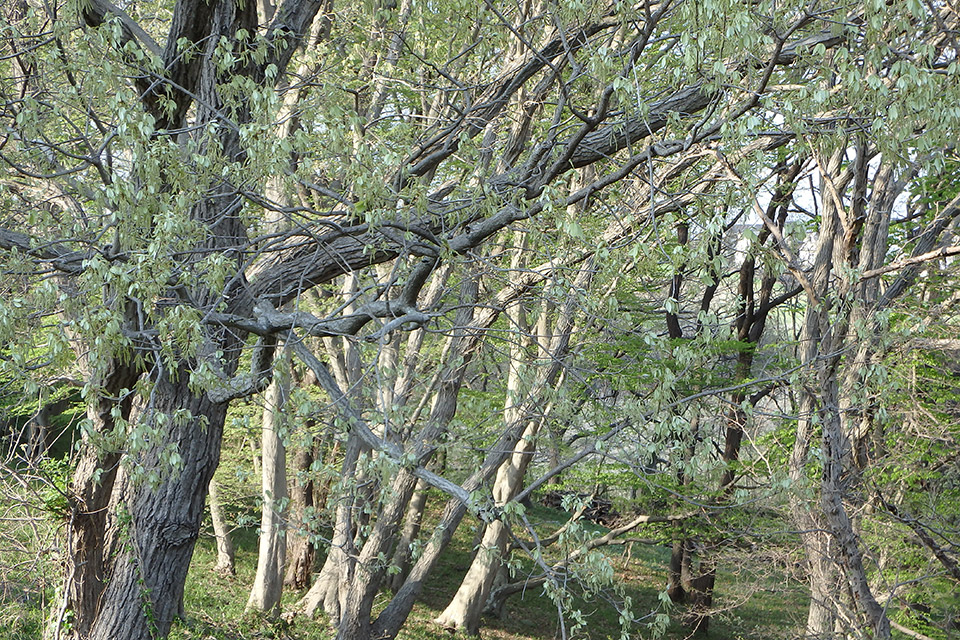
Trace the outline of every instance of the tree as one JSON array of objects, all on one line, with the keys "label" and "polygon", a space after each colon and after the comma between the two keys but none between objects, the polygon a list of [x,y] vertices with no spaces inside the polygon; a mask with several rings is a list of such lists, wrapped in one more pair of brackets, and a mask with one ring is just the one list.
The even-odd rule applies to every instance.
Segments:
[{"label": "tree", "polygon": [[[290,392],[289,374],[285,371],[274,371],[272,382],[265,395],[266,401],[263,412],[262,461],[262,511],[259,554],[256,577],[247,604],[247,608],[271,614],[277,613],[283,584],[283,572],[286,555],[287,523],[288,518],[285,440],[288,436],[288,429],[285,425],[285,408]],[[285,366],[278,362],[277,368]]]},{"label": "tree", "polygon": [[[310,337],[383,339],[448,317],[447,309],[425,311],[423,289],[444,263],[464,264],[502,231],[584,201],[607,205],[634,175],[647,184],[652,223],[672,203],[659,203],[651,175],[682,171],[684,159],[756,137],[767,148],[807,130],[804,112],[824,114],[825,102],[853,100],[860,86],[824,87],[834,70],[809,62],[835,50],[849,73],[874,65],[871,52],[894,23],[926,44],[919,61],[894,67],[897,50],[887,47],[888,75],[864,71],[884,88],[918,70],[930,75],[922,96],[908,91],[890,105],[924,114],[952,100],[952,13],[915,7],[808,6],[804,3],[680,2],[558,5],[526,19],[512,5],[492,3],[469,13],[456,3],[380,3],[346,8],[319,0],[287,0],[278,6],[223,0],[189,0],[119,8],[104,0],[87,0],[74,6],[15,4],[9,23],[11,54],[3,59],[3,221],[0,232],[6,286],[0,334],[11,349],[1,372],[30,393],[49,371],[82,379],[87,414],[70,491],[67,603],[74,637],[139,638],[166,634],[177,614],[230,402],[266,389],[278,340],[317,376],[348,430],[343,470],[350,472],[369,450],[393,468],[367,500],[383,503],[359,549],[344,502],[333,547],[354,551],[337,581],[341,638],[395,637],[422,583],[468,508],[484,514],[484,506],[469,496],[489,481],[522,436],[522,429],[505,429],[471,478],[457,485],[426,466],[446,430],[439,402],[420,428],[395,442],[378,430],[305,342]],[[386,573],[383,558],[420,480],[451,494],[441,525],[384,611],[372,620],[372,600]],[[304,293],[345,273],[363,283],[353,304],[310,307]],[[502,291],[507,303],[549,276],[554,266],[518,274]],[[571,193],[564,186],[572,170],[592,167],[590,179]],[[778,106],[786,125],[768,133],[761,117]],[[917,154],[942,147],[943,139],[923,134]],[[443,383],[457,387],[462,376],[452,358]],[[495,307],[476,322],[490,328],[500,311]],[[795,86],[817,87],[792,99]],[[949,131],[955,115],[936,124]]]}]

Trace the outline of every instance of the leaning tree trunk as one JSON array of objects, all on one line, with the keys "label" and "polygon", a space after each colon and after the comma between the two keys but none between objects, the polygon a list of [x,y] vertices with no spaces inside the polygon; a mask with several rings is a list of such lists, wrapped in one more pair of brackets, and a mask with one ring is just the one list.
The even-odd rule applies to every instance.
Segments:
[{"label": "leaning tree trunk", "polygon": [[[465,630],[470,634],[478,634],[480,616],[496,576],[500,569],[506,548],[508,529],[501,519],[497,519],[487,524],[473,560],[454,597],[435,622],[450,630]],[[516,450],[498,470],[493,488],[494,503],[501,507],[514,497],[521,487],[526,468],[533,451],[540,420],[532,420],[528,424]],[[510,371],[508,377],[507,404],[504,415],[512,417],[515,423],[523,419],[519,402],[521,371],[522,346],[515,345],[511,350]],[[515,314],[520,312],[516,309],[510,313]]]},{"label": "leaning tree trunk", "polygon": [[[182,605],[186,576],[203,517],[208,486],[219,461],[221,440],[229,396],[198,391],[194,375],[200,358],[228,380],[235,374],[245,336],[210,325],[194,361],[178,360],[178,344],[167,353],[149,337],[140,351],[123,355],[131,362],[150,362],[152,386],[141,417],[130,424],[148,442],[138,457],[127,488],[116,553],[106,558],[101,551],[105,532],[104,520],[119,455],[98,453],[91,444],[78,468],[72,485],[78,512],[73,524],[67,603],[73,614],[73,635],[88,640],[138,640],[166,636]],[[266,85],[264,69],[252,58],[238,59],[228,70],[220,64],[217,49],[225,41],[235,44],[238,32],[257,33],[257,14],[252,2],[177,2],[161,64],[175,79],[169,86],[161,76],[143,87],[142,110],[154,119],[157,132],[183,131],[184,140],[191,135],[184,127],[188,117],[198,130],[210,131],[211,140],[197,140],[196,153],[203,154],[215,146],[217,157],[238,165],[247,160],[238,129],[252,118],[244,102],[227,108],[219,87],[237,76]],[[249,312],[252,303],[245,291],[240,248],[247,246],[247,221],[238,214],[244,202],[236,187],[211,176],[200,191],[206,195],[192,202],[189,217],[201,235],[193,249],[177,255],[184,275],[194,276],[193,266],[216,255],[232,260],[235,275],[224,290],[209,291],[201,285],[181,288],[163,297],[154,313],[162,314],[169,303],[188,298],[198,309],[211,310],[218,306],[228,314]],[[93,411],[106,419],[92,423],[101,436],[111,436],[112,407],[126,403],[136,385],[130,382],[111,389],[107,384],[90,390],[104,399]],[[284,51],[270,51],[269,60],[281,74],[319,5],[309,4],[298,14],[288,16],[291,36]],[[118,17],[109,3],[84,2],[80,9],[81,19],[94,28]],[[228,110],[236,126],[219,126]],[[137,42],[124,30],[121,37],[136,50]],[[190,57],[181,55],[184,42],[194,51]],[[131,240],[117,230],[118,242]],[[143,314],[134,328],[142,330]]]},{"label": "leaning tree trunk", "polygon": [[[526,367],[522,360],[525,345],[516,343],[512,346],[508,378],[507,399],[504,411],[508,431],[514,429],[514,425],[527,424],[516,448],[498,470],[493,487],[494,504],[503,505],[513,499],[521,489],[526,471],[535,450],[537,436],[542,426],[548,420],[552,409],[549,405],[535,419],[527,420],[527,413],[535,413],[530,405],[542,402],[543,394],[555,383],[568,350],[576,307],[576,292],[588,288],[592,272],[592,261],[588,260],[581,269],[559,317],[552,338],[549,334],[547,307],[541,310],[537,331],[540,346],[538,356],[543,364],[537,378],[522,397],[521,381]],[[456,594],[435,622],[454,631],[463,629],[472,635],[478,632],[480,618],[495,580],[501,569],[509,531],[506,524],[500,518],[487,524],[477,553]],[[522,309],[518,305],[509,311],[514,326],[523,326]]]},{"label": "leaning tree trunk", "polygon": [[426,485],[421,480],[418,484],[408,505],[403,527],[390,564],[397,572],[391,577],[389,586],[392,591],[396,592],[401,588],[409,572],[412,553],[412,545],[419,536],[427,500]]},{"label": "leaning tree trunk", "polygon": [[279,606],[283,583],[283,571],[286,554],[286,452],[283,440],[284,436],[283,413],[289,390],[288,376],[280,370],[289,368],[288,363],[277,364],[273,380],[266,392],[262,426],[262,517],[260,531],[258,565],[254,584],[245,608],[275,614]]},{"label": "leaning tree trunk", "polygon": [[[298,604],[298,608],[309,617],[313,617],[320,608],[328,615],[332,626],[338,626],[342,609],[340,583],[340,568],[349,566],[349,556],[354,551],[353,540],[352,495],[340,486],[336,499],[334,531],[323,567],[314,583]],[[347,442],[341,469],[341,475],[345,480],[354,476],[362,447],[357,436],[351,434]]]},{"label": "leaning tree trunk", "polygon": [[[507,528],[499,519],[486,524],[482,538],[467,573],[453,598],[435,622],[452,631],[464,629],[471,634],[477,634],[481,613],[503,555],[507,536]],[[525,345],[519,337],[511,344],[508,368],[504,418],[508,426],[512,424],[520,424],[523,419],[523,404],[521,383]],[[521,455],[516,461],[509,459],[498,469],[493,489],[495,504],[501,506],[510,500],[518,491],[526,466],[526,456]],[[526,323],[522,304],[517,303],[506,310],[512,327],[521,327]],[[526,246],[526,235],[522,234],[512,260],[511,270],[516,271],[521,265],[522,256]],[[528,448],[533,446],[534,430],[526,444]],[[527,426],[526,432],[530,432],[531,427]]]},{"label": "leaning tree trunk", "polygon": [[[801,388],[796,436],[788,470],[792,484],[791,505],[795,525],[800,533],[805,553],[811,594],[805,637],[820,639],[832,638],[836,621],[836,568],[834,562],[832,538],[814,502],[804,497],[811,484],[808,472],[809,454],[816,431],[817,397],[822,381],[821,342],[828,333],[829,311],[824,300],[829,288],[834,257],[834,240],[839,224],[838,214],[829,199],[825,199],[821,216],[820,235],[811,278],[813,291],[809,293],[800,342],[800,363],[807,367],[805,384]],[[840,162],[840,157],[831,160],[831,166]],[[824,350],[829,353],[830,345]]]}]

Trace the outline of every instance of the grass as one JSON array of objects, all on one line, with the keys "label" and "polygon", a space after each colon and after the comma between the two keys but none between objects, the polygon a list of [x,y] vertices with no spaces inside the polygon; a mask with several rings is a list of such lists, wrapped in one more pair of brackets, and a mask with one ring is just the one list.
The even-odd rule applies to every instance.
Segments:
[{"label": "grass", "polygon": [[[718,569],[716,609],[707,638],[727,640],[780,640],[800,637],[806,617],[808,597],[804,576],[797,573],[800,559],[796,540],[776,540],[772,533],[783,524],[770,520],[768,533],[755,550],[728,548]],[[62,524],[36,505],[37,495],[26,496],[24,488],[0,482],[0,633],[0,640],[36,640],[59,604],[62,575]],[[280,640],[326,640],[334,636],[326,622],[297,618],[292,624],[244,614],[244,608],[254,577],[258,542],[255,528],[235,530],[237,576],[225,577],[213,572],[216,556],[213,536],[203,536],[198,542],[185,589],[186,620],[176,623],[170,637],[176,640],[248,640],[271,637]],[[607,547],[604,551],[624,595],[633,601],[633,614],[641,619],[630,627],[631,639],[653,638],[650,613],[664,610],[661,592],[665,586],[669,549],[663,545],[635,543],[627,547]],[[470,563],[474,534],[465,522],[426,584],[423,592],[400,635],[401,640],[448,640],[452,636],[432,623],[454,595]],[[484,619],[481,632],[484,639],[517,640],[551,640],[560,636],[560,619],[556,605],[538,586],[509,599],[502,619]],[[934,627],[928,621],[955,620],[960,614],[960,600],[948,579],[940,578],[929,582],[918,601],[930,606],[928,615],[903,608],[891,609],[892,619],[939,640],[960,635]],[[621,637],[618,610],[602,598],[585,596],[573,599],[568,606],[586,613],[588,624],[568,637],[596,640]],[[564,512],[536,506],[527,515],[542,536],[566,520]],[[669,640],[687,639],[690,632],[678,622],[681,611],[675,607],[662,637]],[[284,607],[292,606],[302,594],[288,591],[284,596]],[[519,565],[518,576],[531,570],[530,561]],[[591,534],[606,532],[602,527],[586,525]],[[390,594],[381,594],[377,605],[385,606]],[[894,639],[907,640],[907,636],[894,630]],[[760,535],[758,527],[750,527],[751,535]],[[638,535],[657,535],[654,528]]]},{"label": "grass", "polygon": [[[257,531],[251,527],[234,531],[236,551],[236,576],[223,576],[213,571],[216,560],[215,541],[210,535],[200,537],[185,587],[186,619],[175,624],[170,637],[174,640],[245,640],[273,638],[280,640],[327,640],[333,636],[328,624],[321,620],[276,621],[243,613],[254,577],[257,554]],[[4,549],[0,574],[0,640],[33,640],[40,637],[49,615],[59,601],[57,591],[61,580],[56,523],[49,516],[31,517],[27,503],[9,502],[2,511],[4,521]],[[807,594],[803,585],[792,577],[786,565],[743,553],[727,556],[727,564],[720,566],[716,603],[720,611],[714,616],[708,637],[722,639],[779,640],[798,636],[806,613]],[[633,613],[640,620],[629,628],[631,639],[653,638],[651,612],[665,611],[661,593],[665,585],[669,550],[665,546],[636,543],[626,547],[609,547],[604,550],[617,582],[623,586],[620,595],[631,598]],[[435,569],[399,637],[403,640],[449,640],[451,635],[433,623],[455,593],[471,561],[474,534],[466,521]],[[561,619],[555,603],[537,586],[508,600],[502,619],[484,618],[481,633],[484,639],[515,640],[552,640],[561,636]],[[588,623],[571,634],[569,609],[563,623],[569,637],[597,640],[621,637],[618,609],[601,597],[583,594],[567,603],[567,607],[583,612]],[[564,522],[566,513],[537,506],[527,513],[541,536]],[[679,610],[675,610],[662,638],[677,640],[688,637],[689,631],[677,622]],[[302,594],[287,591],[282,605],[291,607]],[[533,570],[529,561],[519,564],[517,576]],[[605,532],[602,527],[587,525],[589,535]],[[390,594],[381,594],[377,605],[385,606]]]},{"label": "grass", "polygon": [[[234,542],[237,549],[236,577],[223,577],[212,571],[216,561],[214,540],[206,536],[199,541],[187,583],[185,597],[187,621],[175,625],[172,639],[235,640],[254,638],[276,638],[284,640],[328,639],[333,636],[325,622],[298,618],[292,623],[274,622],[242,612],[254,577],[257,549],[256,531],[248,529],[236,531]],[[806,615],[807,597],[804,585],[793,578],[787,568],[743,553],[731,556],[719,569],[715,603],[719,610],[711,622],[708,638],[763,640],[779,640],[799,636]],[[641,620],[630,627],[630,638],[654,638],[650,624],[654,619],[650,612],[665,611],[661,593],[665,585],[669,549],[663,546],[637,543],[627,547],[610,547],[605,551],[625,594],[633,601],[633,613]],[[463,526],[439,562],[399,637],[403,640],[449,640],[450,634],[432,623],[451,599],[470,563],[473,534],[469,526]],[[537,587],[509,599],[502,619],[485,618],[481,630],[482,638],[505,640],[551,640],[560,637],[560,619],[556,604]],[[620,637],[619,611],[601,597],[576,597],[571,604],[587,616],[587,625],[569,636],[597,640]],[[689,637],[689,630],[678,623],[679,611],[675,609],[663,638],[674,640]],[[564,513],[538,507],[530,513],[532,521],[555,524],[563,519]],[[302,594],[284,593],[284,606],[292,605]],[[383,594],[377,604],[384,606],[390,594]]]},{"label": "grass", "polygon": [[34,640],[41,637],[47,620],[45,615],[59,603],[58,592],[62,579],[61,566],[59,562],[62,541],[59,535],[60,525],[51,514],[39,513],[37,504],[41,502],[44,485],[25,487],[19,482],[11,481],[8,467],[0,466],[0,640]]}]

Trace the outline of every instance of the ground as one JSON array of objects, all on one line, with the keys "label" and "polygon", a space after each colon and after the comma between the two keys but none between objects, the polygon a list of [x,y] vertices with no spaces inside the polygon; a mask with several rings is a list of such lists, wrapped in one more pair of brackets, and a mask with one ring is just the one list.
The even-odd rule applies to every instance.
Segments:
[{"label": "ground", "polygon": [[[185,601],[187,620],[175,627],[173,640],[245,640],[251,638],[274,638],[286,640],[312,640],[332,637],[327,624],[322,620],[269,621],[244,615],[243,610],[254,574],[256,558],[256,530],[248,529],[235,532],[237,551],[237,576],[225,578],[212,571],[216,561],[214,539],[205,536],[199,543],[188,580]],[[747,550],[738,550],[720,572],[717,605],[720,610],[713,619],[709,639],[779,640],[799,636],[806,615],[807,593],[794,567],[772,555],[758,556]],[[628,547],[610,547],[607,553],[627,595],[634,601],[633,613],[643,620],[631,626],[630,638],[654,638],[652,611],[664,612],[662,592],[665,585],[669,548],[637,542]],[[464,525],[438,565],[401,635],[401,640],[449,640],[451,634],[431,623],[451,599],[469,564],[472,532]],[[509,600],[503,619],[484,618],[481,634],[484,639],[511,640],[551,640],[562,637],[557,607],[538,586]],[[600,597],[587,600],[579,599],[576,605],[586,617],[585,628],[570,633],[570,619],[564,622],[568,637],[599,639],[620,638],[619,613]],[[674,640],[688,637],[690,632],[679,623],[679,610],[674,608],[671,622],[663,638]],[[531,515],[543,522],[560,520],[562,513],[538,507]],[[284,604],[293,604],[301,594],[285,593]],[[384,594],[383,605],[390,594]]]}]

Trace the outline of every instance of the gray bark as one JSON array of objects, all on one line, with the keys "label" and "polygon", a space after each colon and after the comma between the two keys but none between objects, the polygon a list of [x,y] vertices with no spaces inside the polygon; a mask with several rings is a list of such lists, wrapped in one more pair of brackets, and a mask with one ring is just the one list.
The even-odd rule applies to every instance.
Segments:
[{"label": "gray bark", "polygon": [[262,423],[262,511],[259,540],[258,564],[254,583],[246,606],[247,610],[256,610],[275,615],[278,611],[282,591],[284,563],[286,555],[287,484],[286,473],[286,463],[284,407],[289,393],[288,362],[277,364],[272,382],[266,391]]},{"label": "gray bark", "polygon": [[211,479],[209,489],[209,505],[212,523],[216,540],[217,560],[214,570],[219,573],[226,575],[235,575],[235,552],[228,523],[223,512],[221,498],[219,494],[218,484],[215,479]]},{"label": "gray bark", "polygon": [[[863,219],[861,204],[865,201],[868,150],[862,144],[857,147],[857,161],[841,171],[842,149],[827,161],[820,161],[826,192],[840,192],[854,180],[854,206],[850,212],[838,209],[839,196],[823,198],[819,243],[811,280],[814,298],[809,301],[801,341],[801,362],[809,367],[809,376],[802,393],[797,439],[791,460],[791,476],[797,484],[796,491],[803,491],[806,461],[815,424],[822,430],[823,470],[819,488],[820,515],[801,499],[795,498],[794,511],[807,554],[812,593],[807,632],[811,637],[830,637],[838,620],[836,613],[843,597],[833,576],[839,574],[866,626],[876,638],[889,638],[891,631],[885,611],[877,602],[867,581],[860,544],[846,506],[857,477],[850,436],[844,429],[840,405],[841,359],[851,318],[851,308],[842,301],[851,288],[847,274],[833,267],[843,264],[856,267],[856,249]],[[836,567],[825,565],[824,558],[832,558]],[[868,257],[876,247],[864,247]],[[874,246],[880,239],[871,238]]]},{"label": "gray bark", "polygon": [[[207,488],[219,458],[219,448],[226,406],[192,394],[188,387],[188,373],[182,370],[176,383],[164,375],[155,385],[155,415],[171,416],[171,420],[161,431],[161,441],[156,453],[172,446],[181,453],[180,472],[163,469],[164,464],[153,454],[145,459],[144,465],[158,469],[161,480],[155,485],[141,482],[130,486],[127,507],[130,518],[130,527],[111,565],[112,575],[102,594],[87,636],[91,640],[138,640],[157,635],[167,635],[174,619],[180,612],[186,576],[204,513]],[[194,418],[190,420],[172,420],[173,413],[187,409]]]},{"label": "gray bark", "polygon": [[[336,497],[335,522],[333,535],[324,564],[314,584],[299,602],[297,606],[299,610],[309,617],[313,617],[321,607],[336,627],[340,619],[341,603],[340,590],[341,580],[340,567],[346,571],[350,565],[349,557],[355,550],[353,544],[352,500],[350,493],[341,490]],[[359,437],[349,436],[340,475],[345,479],[353,478],[361,448]]]},{"label": "gray bark", "polygon": [[[537,417],[528,420],[528,414],[536,414],[531,405],[541,403],[546,391],[555,382],[565,358],[574,324],[573,318],[577,305],[577,292],[588,289],[592,274],[592,261],[588,260],[581,268],[556,324],[554,336],[548,335],[547,309],[542,310],[537,338],[539,342],[538,356],[542,359],[541,370],[530,388],[524,389],[521,380],[528,366],[523,360],[522,346],[516,343],[512,346],[504,417],[510,431],[518,424],[526,424],[517,446],[497,472],[492,490],[494,503],[500,507],[513,499],[520,491],[527,468],[535,450],[537,437],[543,424],[549,419],[551,410],[549,406]],[[450,630],[464,629],[471,634],[478,633],[480,617],[504,558],[508,533],[507,525],[500,518],[487,524],[479,549],[456,594],[435,622]],[[522,326],[520,310],[508,310],[515,326]]]},{"label": "gray bark", "polygon": [[407,508],[403,527],[390,566],[397,572],[391,577],[389,587],[395,592],[401,588],[409,572],[411,560],[411,546],[419,537],[425,508],[427,501],[426,484],[420,481],[417,486]]},{"label": "gray bark", "polygon": [[[105,552],[111,533],[108,529],[108,510],[121,459],[121,453],[102,449],[93,442],[90,434],[84,434],[80,457],[72,478],[69,501],[71,509],[69,539],[69,550],[71,566],[67,584],[66,607],[75,613],[74,634],[82,638],[89,634],[98,611],[105,587],[110,576],[111,567]],[[135,368],[114,362],[109,370],[101,373],[103,389],[99,401],[88,406],[87,415],[97,434],[113,434],[117,428],[112,410],[116,401],[121,408],[121,418],[130,419],[132,396],[121,397],[122,390],[132,388],[140,374]]]},{"label": "gray bark", "polygon": [[300,448],[294,457],[294,469],[295,477],[291,493],[290,518],[291,525],[287,530],[288,546],[287,570],[284,580],[284,585],[297,589],[304,589],[310,586],[316,552],[316,547],[310,538],[315,532],[310,522],[305,521],[307,514],[314,505],[314,481],[311,476],[315,448],[320,448],[320,444],[310,443]]}]

